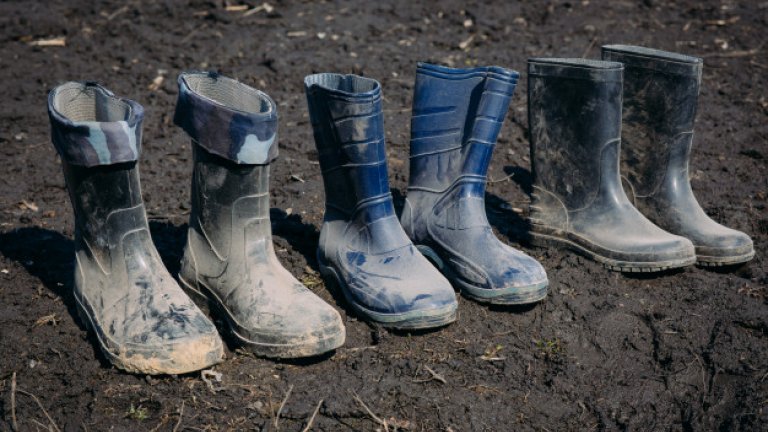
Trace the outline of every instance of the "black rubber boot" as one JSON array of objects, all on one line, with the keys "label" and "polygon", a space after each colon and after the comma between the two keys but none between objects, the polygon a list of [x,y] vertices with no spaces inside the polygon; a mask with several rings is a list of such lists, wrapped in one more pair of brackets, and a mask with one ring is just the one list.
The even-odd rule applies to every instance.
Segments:
[{"label": "black rubber boot", "polygon": [[487,172],[494,147],[519,76],[517,72],[498,67],[482,67],[459,69],[420,63],[417,68],[411,125],[409,185],[401,222],[407,234],[422,252],[431,258],[464,295],[477,301],[494,304],[524,304],[540,301],[547,295],[548,279],[543,267],[533,258],[501,242],[494,234],[487,220],[484,199]]},{"label": "black rubber boot", "polygon": [[528,61],[529,116],[533,186],[530,220],[532,225],[532,242],[538,245],[553,245],[571,249],[602,263],[609,269],[628,272],[644,272],[659,271],[693,264],[696,258],[693,246],[689,240],[666,232],[649,221],[631,204],[622,187],[619,172],[623,68],[621,63],[576,59],[535,58]]},{"label": "black rubber boot", "polygon": [[456,320],[457,298],[451,285],[414,246],[405,233],[396,216],[388,183],[380,83],[374,80],[358,76],[322,73],[308,76],[304,80],[310,115],[325,188],[325,212],[318,248],[318,260],[322,274],[328,279],[336,281],[347,301],[362,318],[391,328],[410,329],[439,327]]},{"label": "black rubber boot", "polygon": [[259,355],[278,358],[292,358],[314,356],[333,350],[345,342],[345,330],[339,313],[301,283],[281,265],[274,251],[269,213],[269,167],[277,156],[277,106],[268,95],[230,78],[206,73],[185,73],[179,76],[179,96],[175,120],[193,139],[194,167],[192,185],[192,208],[186,245],[179,278],[183,286],[198,299],[206,302],[226,320],[236,340],[245,348]]},{"label": "black rubber boot", "polygon": [[95,333],[104,354],[115,366],[130,372],[146,374],[179,374],[206,368],[220,361],[223,355],[223,347],[215,327],[185,294],[165,268],[151,240],[140,188],[137,161],[139,155],[141,136],[142,106],[132,101],[118,98],[97,84],[69,82],[56,88],[49,95],[48,106],[52,129],[52,140],[60,155],[75,216],[76,267],[74,296],[77,309],[84,324]]},{"label": "black rubber boot", "polygon": [[622,171],[629,185],[629,193],[636,207],[648,218],[663,229],[690,239],[696,248],[697,264],[704,266],[720,266],[742,263],[754,258],[753,242],[748,235],[719,224],[706,215],[694,196],[689,179],[689,166],[703,62],[700,58],[634,46],[611,45],[602,47],[603,59],[624,63],[625,70],[624,89]]}]

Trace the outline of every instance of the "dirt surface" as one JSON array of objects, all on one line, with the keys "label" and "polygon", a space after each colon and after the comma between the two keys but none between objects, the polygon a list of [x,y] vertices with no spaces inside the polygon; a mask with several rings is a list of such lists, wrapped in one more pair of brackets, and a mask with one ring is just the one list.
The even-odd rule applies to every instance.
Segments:
[{"label": "dirt surface", "polygon": [[[10,430],[14,414],[21,430],[43,430],[53,422],[60,430],[275,430],[302,431],[320,404],[311,429],[329,431],[399,429],[421,431],[599,430],[766,430],[768,419],[768,215],[766,211],[768,147],[767,53],[768,2],[694,1],[580,1],[520,4],[447,0],[429,5],[416,2],[271,3],[273,11],[227,11],[222,1],[95,2],[74,0],[42,2],[10,1],[0,3],[0,79],[3,83],[0,123],[0,430]],[[415,64],[420,59],[455,66],[496,64],[524,71],[527,56],[597,56],[603,43],[632,43],[706,57],[691,173],[694,188],[704,209],[718,221],[753,235],[758,256],[748,265],[715,271],[692,267],[663,275],[637,276],[615,273],[569,253],[525,247],[529,179],[525,79],[523,74],[491,166],[486,210],[501,239],[541,259],[551,278],[551,292],[545,302],[528,308],[487,308],[461,298],[458,322],[442,330],[410,335],[379,330],[355,319],[317,277],[314,253],[323,211],[323,191],[302,86],[305,74],[330,71],[358,73],[382,81],[391,184],[399,206],[406,183],[409,121]],[[216,369],[223,377],[210,388],[198,375],[153,378],[126,374],[111,368],[74,316],[72,298],[73,220],[58,157],[50,143],[45,98],[50,87],[67,80],[94,80],[146,106],[141,175],[153,238],[172,274],[177,272],[188,219],[191,151],[186,135],[172,124],[178,72],[191,69],[215,69],[268,92],[279,103],[281,157],[272,170],[272,213],[278,257],[289,270],[342,312],[347,328],[347,344],[332,355],[306,361],[274,363],[232,349]],[[65,47],[35,47],[29,42],[65,36]]]}]

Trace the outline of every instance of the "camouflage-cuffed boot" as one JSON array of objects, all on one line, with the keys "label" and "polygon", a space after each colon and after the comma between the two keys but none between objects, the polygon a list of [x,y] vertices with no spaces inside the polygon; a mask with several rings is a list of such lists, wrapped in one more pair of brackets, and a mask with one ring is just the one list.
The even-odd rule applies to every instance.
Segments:
[{"label": "camouflage-cuffed boot", "polygon": [[205,368],[219,362],[223,355],[223,346],[215,327],[180,288],[165,268],[151,240],[140,188],[137,161],[140,149],[143,108],[137,102],[119,98],[98,84],[71,82],[53,88],[48,99],[48,110],[51,123],[53,143],[61,157],[67,185],[75,216],[75,238],[76,260],[74,295],[76,307],[83,323],[95,333],[103,353],[115,366],[130,372],[146,374],[180,374]]},{"label": "camouflage-cuffed boot", "polygon": [[322,73],[305,77],[305,89],[325,190],[325,212],[317,255],[322,274],[328,279],[336,281],[347,301],[362,318],[391,328],[410,329],[438,327],[455,321],[457,305],[455,293],[449,282],[421,254],[408,238],[396,216],[389,187],[386,159],[380,84],[375,80],[353,75]]},{"label": "camouflage-cuffed boot", "polygon": [[211,73],[184,73],[178,78],[179,94],[174,122],[188,133],[193,140],[194,166],[192,185],[192,206],[186,247],[179,277],[182,285],[198,298],[206,301],[224,317],[237,341],[250,351],[262,356],[284,358],[313,356],[335,349],[345,342],[345,330],[339,313],[295,279],[279,262],[274,252],[269,214],[269,165],[277,156],[277,107],[268,95],[232,79]]},{"label": "camouflage-cuffed boot", "polygon": [[698,264],[704,266],[718,266],[738,264],[751,260],[755,253],[752,240],[747,234],[724,226],[711,219],[700,206],[690,185],[688,165],[691,153],[703,62],[700,58],[635,46],[609,45],[602,48],[602,55],[604,59],[623,63],[625,69],[622,143],[622,171],[629,186],[629,194],[637,208],[648,218],[663,229],[691,240],[695,246]]},{"label": "camouflage-cuffed boot", "polygon": [[493,150],[519,76],[517,72],[499,67],[484,67],[457,69],[422,63],[417,66],[411,125],[409,186],[401,221],[406,232],[423,253],[433,259],[453,283],[459,287],[464,295],[480,302],[495,304],[524,304],[540,301],[546,296],[548,284],[547,276],[541,264],[529,256],[503,243],[495,236],[487,219],[484,202],[486,177]]}]

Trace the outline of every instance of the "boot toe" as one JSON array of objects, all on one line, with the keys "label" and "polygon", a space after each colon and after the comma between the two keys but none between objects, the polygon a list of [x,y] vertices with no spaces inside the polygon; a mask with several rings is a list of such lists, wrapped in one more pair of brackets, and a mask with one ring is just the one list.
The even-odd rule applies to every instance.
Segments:
[{"label": "boot toe", "polygon": [[185,338],[170,344],[159,345],[154,347],[129,347],[117,353],[118,363],[122,363],[122,368],[128,371],[147,374],[182,374],[201,370],[220,362],[224,354],[222,342],[218,334],[203,334]]},{"label": "boot toe", "polygon": [[710,236],[698,239],[694,239],[695,249],[697,257],[697,264],[704,266],[713,266],[734,265],[749,261],[753,258],[755,253],[752,239],[746,234],[742,232],[728,228],[722,227],[723,229],[715,235]]},{"label": "boot toe", "polygon": [[453,287],[424,257],[417,253],[409,254],[411,258],[396,268],[359,269],[347,273],[348,298],[356,311],[371,320],[388,327],[404,329],[431,328],[445,325],[454,321],[458,305]]}]

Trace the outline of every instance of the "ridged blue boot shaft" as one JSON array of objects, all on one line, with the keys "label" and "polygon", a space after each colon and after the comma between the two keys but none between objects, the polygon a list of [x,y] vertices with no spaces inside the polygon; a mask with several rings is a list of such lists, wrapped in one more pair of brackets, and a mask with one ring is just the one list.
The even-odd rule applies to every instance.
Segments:
[{"label": "ridged blue boot shaft", "polygon": [[516,72],[497,67],[466,69],[454,69],[421,63],[417,70],[411,125],[410,158],[410,186],[443,191],[460,176],[480,176],[484,179],[492,156],[493,150],[519,76]]},{"label": "ridged blue boot shaft", "polygon": [[423,328],[444,325],[454,320],[457,305],[454,292],[448,281],[419,253],[403,231],[395,214],[388,182],[380,84],[374,80],[357,76],[324,73],[306,77],[305,82],[309,111],[325,187],[326,209],[318,249],[318,259],[323,275],[336,281],[350,304],[363,318],[395,328]]},{"label": "ridged blue boot shaft", "polygon": [[412,115],[410,153],[410,176],[408,194],[401,221],[409,237],[443,269],[446,275],[470,297],[485,302],[499,304],[520,304],[538,301],[545,296],[548,283],[546,274],[540,264],[530,257],[504,244],[496,238],[486,218],[484,202],[486,175],[497,139],[519,76],[517,72],[499,67],[456,69],[421,63],[417,66]]}]

